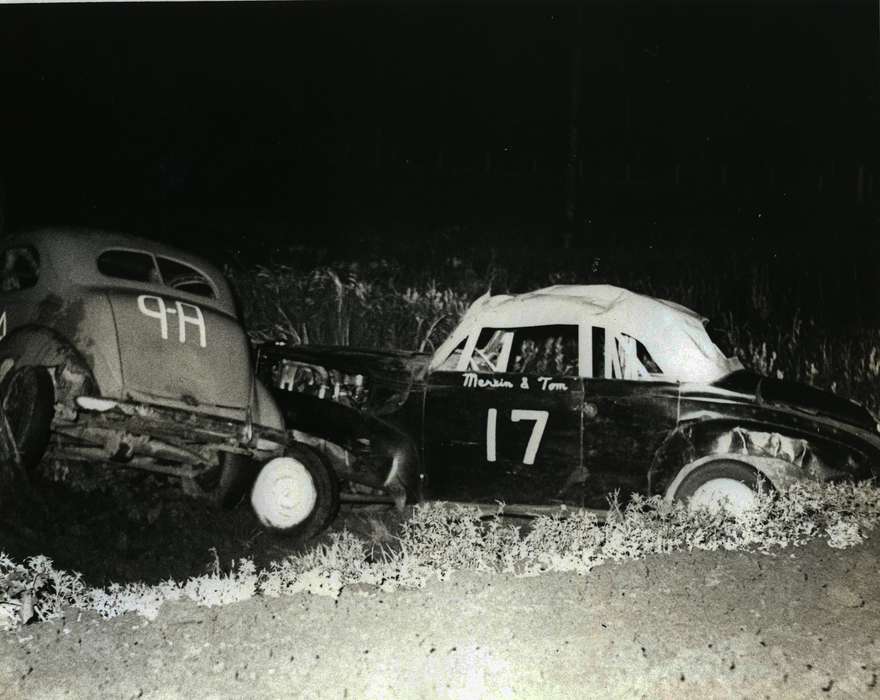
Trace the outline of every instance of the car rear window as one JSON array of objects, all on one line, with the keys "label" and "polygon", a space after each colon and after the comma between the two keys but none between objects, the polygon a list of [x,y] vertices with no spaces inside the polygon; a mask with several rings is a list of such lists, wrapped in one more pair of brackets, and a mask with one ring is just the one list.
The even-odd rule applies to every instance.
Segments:
[{"label": "car rear window", "polygon": [[143,252],[124,250],[107,250],[98,257],[97,265],[100,272],[108,276],[123,279],[167,286],[173,289],[210,298],[216,297],[215,289],[205,275],[188,265],[163,257]]},{"label": "car rear window", "polygon": [[207,278],[195,269],[182,263],[159,256],[157,256],[158,265],[165,285],[183,291],[201,296],[210,297],[215,297],[214,290]]},{"label": "car rear window", "polygon": [[101,273],[108,276],[135,281],[143,282],[160,283],[160,278],[153,258],[148,254],[122,250],[110,250],[101,254],[98,259],[98,268]]}]

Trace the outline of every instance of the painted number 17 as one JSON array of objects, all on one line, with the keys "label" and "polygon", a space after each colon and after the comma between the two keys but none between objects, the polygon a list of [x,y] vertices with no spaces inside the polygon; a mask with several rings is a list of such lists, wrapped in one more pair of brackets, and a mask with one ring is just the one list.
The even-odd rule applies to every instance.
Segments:
[{"label": "painted number 17", "polygon": [[[512,409],[510,417],[511,422],[519,422],[524,420],[535,421],[532,430],[522,462],[528,465],[534,464],[536,455],[549,417],[549,412],[544,410]],[[495,462],[497,458],[496,450],[497,438],[497,420],[498,410],[494,408],[488,409],[486,434],[486,457],[488,462]]]}]

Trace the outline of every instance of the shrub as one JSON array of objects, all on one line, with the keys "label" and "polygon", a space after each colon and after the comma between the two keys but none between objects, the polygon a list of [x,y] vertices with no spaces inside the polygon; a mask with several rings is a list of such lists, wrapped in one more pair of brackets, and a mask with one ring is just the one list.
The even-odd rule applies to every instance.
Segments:
[{"label": "shrub", "polygon": [[215,551],[213,571],[180,584],[170,580],[153,586],[137,583],[90,590],[77,575],[55,570],[46,557],[34,557],[19,565],[0,553],[0,628],[12,629],[33,619],[41,621],[56,618],[68,607],[96,611],[106,618],[133,611],[152,620],[165,600],[189,599],[200,605],[210,606],[245,600],[255,595],[280,596],[302,592],[336,597],[347,584],[369,584],[389,591],[402,587],[420,587],[433,578],[442,580],[459,570],[532,577],[546,571],[571,571],[584,574],[606,561],[630,559],[685,550],[735,550],[768,551],[776,548],[802,545],[812,538],[825,537],[830,546],[842,548],[856,545],[880,523],[880,490],[870,484],[821,484],[800,483],[783,492],[761,493],[754,508],[736,516],[725,509],[690,511],[682,503],[668,503],[657,497],[632,499],[624,509],[614,504],[604,525],[591,513],[575,511],[568,516],[541,516],[524,531],[503,520],[503,506],[488,516],[474,507],[433,504],[418,505],[402,527],[398,547],[384,549],[379,557],[350,532],[333,533],[327,542],[259,571],[249,559],[243,559],[222,575]]}]

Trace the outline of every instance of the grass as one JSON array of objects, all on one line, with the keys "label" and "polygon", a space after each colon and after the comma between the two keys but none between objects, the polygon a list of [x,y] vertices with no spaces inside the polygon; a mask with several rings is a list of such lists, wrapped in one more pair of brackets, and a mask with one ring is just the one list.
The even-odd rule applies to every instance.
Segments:
[{"label": "grass", "polygon": [[764,551],[802,545],[813,538],[824,538],[831,547],[846,548],[860,543],[880,522],[880,490],[871,484],[833,484],[802,483],[782,492],[760,493],[756,507],[736,516],[723,509],[690,511],[682,503],[668,504],[658,497],[632,500],[624,509],[614,505],[604,526],[592,514],[577,512],[566,518],[541,516],[526,529],[509,524],[500,514],[484,517],[474,508],[436,504],[418,505],[391,547],[373,545],[346,531],[331,535],[328,542],[259,570],[250,559],[241,559],[224,573],[214,551],[214,567],[209,573],[180,582],[169,580],[153,586],[138,583],[98,589],[85,586],[78,574],[55,570],[46,557],[33,557],[20,564],[0,553],[0,628],[14,629],[30,621],[44,621],[62,617],[68,608],[96,612],[106,618],[132,612],[153,620],[165,601],[189,600],[203,606],[224,605],[261,595],[271,597],[301,593],[336,596],[347,586],[359,583],[387,591],[421,587],[433,579],[443,580],[457,570],[523,576],[559,571],[587,574],[601,563],[687,550],[733,550]]}]

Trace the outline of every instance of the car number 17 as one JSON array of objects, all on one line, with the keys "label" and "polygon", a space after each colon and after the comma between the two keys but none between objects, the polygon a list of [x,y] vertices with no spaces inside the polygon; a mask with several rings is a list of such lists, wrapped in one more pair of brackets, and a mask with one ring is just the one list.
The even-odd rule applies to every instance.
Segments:
[{"label": "car number 17", "polygon": [[[549,412],[545,410],[512,409],[510,415],[511,422],[534,421],[531,433],[522,462],[528,465],[534,464],[537,453],[549,416]],[[487,415],[486,442],[486,458],[488,462],[495,462],[497,458],[497,431],[498,409],[490,408]]]}]

